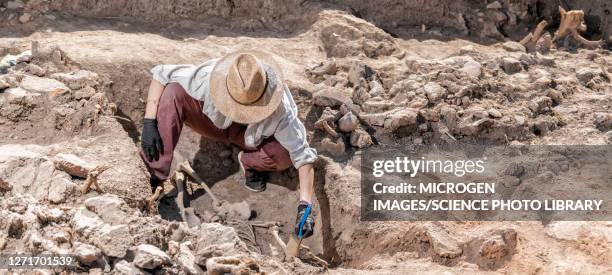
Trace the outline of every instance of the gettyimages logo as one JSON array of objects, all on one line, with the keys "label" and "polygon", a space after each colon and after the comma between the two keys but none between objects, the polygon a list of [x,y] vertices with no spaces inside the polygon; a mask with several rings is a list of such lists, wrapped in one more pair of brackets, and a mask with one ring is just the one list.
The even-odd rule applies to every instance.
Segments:
[{"label": "gettyimages logo", "polygon": [[610,207],[612,196],[612,148],[608,146],[492,146],[463,144],[450,146],[374,147],[366,150],[362,156],[362,220],[540,220],[544,221],[561,220],[611,220]]}]

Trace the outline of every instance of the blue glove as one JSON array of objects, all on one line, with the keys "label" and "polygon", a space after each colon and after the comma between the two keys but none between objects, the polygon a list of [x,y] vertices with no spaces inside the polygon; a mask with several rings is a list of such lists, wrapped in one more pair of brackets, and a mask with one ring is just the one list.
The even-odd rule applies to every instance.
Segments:
[{"label": "blue glove", "polygon": [[307,238],[313,235],[314,225],[314,221],[312,217],[312,205],[313,204],[301,201],[298,207],[295,228],[295,235],[299,238]]}]

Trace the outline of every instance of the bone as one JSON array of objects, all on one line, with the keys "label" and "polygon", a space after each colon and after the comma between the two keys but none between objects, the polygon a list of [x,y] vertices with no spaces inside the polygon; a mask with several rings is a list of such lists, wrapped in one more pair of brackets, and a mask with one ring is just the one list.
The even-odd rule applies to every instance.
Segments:
[{"label": "bone", "polygon": [[270,231],[274,238],[277,243],[282,249],[284,252],[286,249],[286,245],[282,240],[279,235],[279,227],[275,225],[271,227]]},{"label": "bone", "polygon": [[81,190],[82,193],[88,193],[91,188],[93,184],[95,188],[98,193],[103,193],[103,191],[101,187],[100,187],[98,183],[97,178],[101,173],[110,168],[110,166],[106,165],[100,165],[93,168],[95,169],[90,170],[87,176],[85,183],[82,185]]},{"label": "bone", "polygon": [[159,200],[163,191],[163,187],[161,186],[157,186],[155,191],[150,197],[146,199],[148,210],[149,208],[149,212],[154,213],[158,212],[157,211],[157,203]]}]

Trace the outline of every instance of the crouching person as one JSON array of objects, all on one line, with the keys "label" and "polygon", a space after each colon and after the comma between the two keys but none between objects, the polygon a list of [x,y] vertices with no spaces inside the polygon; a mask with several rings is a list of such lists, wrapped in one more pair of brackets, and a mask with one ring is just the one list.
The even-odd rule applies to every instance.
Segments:
[{"label": "crouching person", "polygon": [[151,174],[153,182],[162,182],[168,178],[174,151],[184,124],[207,139],[229,143],[242,149],[238,156],[241,169],[245,176],[244,186],[251,191],[264,192],[270,171],[282,171],[293,165],[298,171],[300,200],[297,210],[295,234],[299,236],[308,237],[313,233],[314,221],[307,210],[312,206],[314,175],[313,163],[317,157],[317,151],[310,147],[307,141],[305,128],[298,116],[298,111],[291,94],[284,82],[282,71],[270,54],[258,51],[238,51],[217,59],[210,60],[200,65],[158,65],[152,69],[153,79],[149,88],[141,141],[142,149],[140,153]]}]

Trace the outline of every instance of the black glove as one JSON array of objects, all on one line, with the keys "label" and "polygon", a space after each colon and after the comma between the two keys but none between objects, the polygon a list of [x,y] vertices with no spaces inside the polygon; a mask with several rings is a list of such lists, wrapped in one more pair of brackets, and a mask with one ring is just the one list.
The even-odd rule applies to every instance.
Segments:
[{"label": "black glove", "polygon": [[143,129],[141,139],[141,144],[144,154],[147,158],[150,161],[159,159],[159,154],[163,152],[163,143],[158,131],[156,119],[149,119],[145,118],[143,124]]},{"label": "black glove", "polygon": [[[302,238],[307,238],[313,235],[314,225],[314,221],[312,217],[312,204],[305,202],[300,202],[297,212],[297,216],[294,231],[295,235]],[[301,236],[300,233],[300,225],[302,225],[301,232]]]}]

